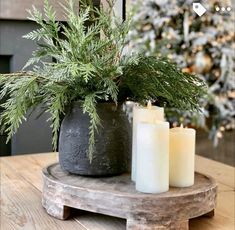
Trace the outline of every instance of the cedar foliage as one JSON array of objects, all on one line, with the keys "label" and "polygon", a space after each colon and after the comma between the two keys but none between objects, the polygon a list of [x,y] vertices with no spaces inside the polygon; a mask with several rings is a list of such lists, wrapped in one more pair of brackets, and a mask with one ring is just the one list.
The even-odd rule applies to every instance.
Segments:
[{"label": "cedar foliage", "polygon": [[[95,135],[101,123],[95,105],[100,101],[113,101],[117,103],[123,101],[128,98],[144,104],[148,100],[159,100],[162,104],[188,110],[199,110],[199,100],[205,93],[204,82],[195,76],[183,73],[174,65],[165,59],[158,59],[154,57],[147,57],[137,53],[123,53],[131,23],[131,18],[123,22],[108,11],[101,8],[97,10],[90,1],[86,1],[81,5],[79,14],[75,11],[74,1],[70,0],[68,6],[63,6],[67,20],[66,24],[56,21],[56,14],[50,4],[45,0],[43,15],[34,6],[28,18],[41,26],[23,37],[37,42],[37,49],[33,52],[32,57],[26,64],[24,68],[33,67],[32,71],[25,71],[10,74],[0,75],[0,98],[7,98],[6,102],[0,105],[4,110],[0,117],[1,129],[7,132],[9,140],[19,127],[27,112],[34,109],[40,104],[44,104],[46,108],[44,112],[49,112],[52,125],[54,150],[56,149],[61,115],[65,114],[74,101],[80,101],[84,112],[90,116],[90,137],[89,152],[90,160],[94,149]],[[51,62],[52,58],[56,62]]]}]

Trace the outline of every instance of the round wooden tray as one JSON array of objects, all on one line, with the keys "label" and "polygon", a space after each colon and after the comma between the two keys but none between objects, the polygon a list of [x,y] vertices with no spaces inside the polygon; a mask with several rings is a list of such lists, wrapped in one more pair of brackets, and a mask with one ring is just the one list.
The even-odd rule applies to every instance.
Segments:
[{"label": "round wooden tray", "polygon": [[63,171],[58,163],[49,166],[43,169],[43,181],[44,183],[42,197],[42,203],[48,214],[60,219],[65,219],[69,216],[71,207],[83,210],[104,214],[127,219],[127,230],[143,230],[172,229],[184,230],[188,228],[188,220],[192,218],[207,214],[213,216],[213,211],[215,207],[217,188],[215,181],[210,177],[197,173],[195,175],[195,184],[187,188],[175,188],[171,187],[169,191],[161,194],[148,194],[137,192],[134,184],[131,180],[129,174],[124,174],[119,176],[96,178],[73,175]]}]

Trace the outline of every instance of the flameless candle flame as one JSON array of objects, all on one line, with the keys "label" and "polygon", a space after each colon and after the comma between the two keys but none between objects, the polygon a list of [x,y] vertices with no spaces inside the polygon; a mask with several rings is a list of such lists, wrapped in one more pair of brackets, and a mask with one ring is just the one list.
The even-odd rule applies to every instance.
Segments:
[{"label": "flameless candle flame", "polygon": [[181,122],[180,128],[183,129],[184,128],[182,123]]},{"label": "flameless candle flame", "polygon": [[147,108],[150,109],[152,108],[152,104],[150,100],[149,100],[147,104]]}]

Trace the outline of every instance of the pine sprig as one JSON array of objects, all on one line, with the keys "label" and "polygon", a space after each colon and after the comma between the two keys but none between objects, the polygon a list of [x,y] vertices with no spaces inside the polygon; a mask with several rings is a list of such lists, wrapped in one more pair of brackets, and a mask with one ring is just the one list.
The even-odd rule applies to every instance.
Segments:
[{"label": "pine sprig", "polygon": [[51,121],[51,125],[53,136],[52,144],[54,149],[57,149],[58,134],[61,122],[61,115],[64,115],[65,111],[65,108],[68,103],[69,98],[67,94],[67,87],[59,86],[59,84],[56,88],[55,85],[52,85],[48,87],[47,95],[48,94],[52,95],[51,96],[49,100],[44,100],[44,103],[47,104],[48,108],[46,111],[47,113],[48,111],[51,115],[48,121]]},{"label": "pine sprig", "polygon": [[204,82],[196,76],[181,72],[176,66],[165,59],[158,58],[149,56],[149,57],[140,56],[138,62],[125,65],[123,72],[125,77],[121,79],[122,83],[121,87],[128,87],[130,90],[133,98],[138,101],[145,101],[149,99],[153,99],[161,98],[161,102],[162,104],[166,103],[168,107],[175,107],[182,110],[199,110],[200,108],[198,101],[206,92],[206,86]]},{"label": "pine sprig", "polygon": [[14,135],[22,122],[22,120],[26,120],[25,116],[27,112],[30,108],[33,108],[40,103],[41,99],[37,94],[38,90],[38,85],[37,78],[30,76],[31,77],[25,76],[25,77],[14,79],[14,81],[8,81],[5,85],[7,92],[3,89],[1,92],[1,98],[7,95],[10,98],[6,102],[1,105],[4,111],[3,112],[0,119],[1,129],[5,129],[5,131],[8,135],[7,142]]},{"label": "pine sprig", "polygon": [[98,127],[100,124],[100,119],[97,113],[96,106],[97,101],[96,98],[97,95],[95,94],[91,94],[86,96],[82,106],[83,110],[84,113],[88,113],[88,114],[90,117],[90,122],[89,133],[90,137],[89,140],[89,144],[88,155],[91,162],[92,160],[92,153],[94,152],[95,142],[95,133],[98,132]]}]

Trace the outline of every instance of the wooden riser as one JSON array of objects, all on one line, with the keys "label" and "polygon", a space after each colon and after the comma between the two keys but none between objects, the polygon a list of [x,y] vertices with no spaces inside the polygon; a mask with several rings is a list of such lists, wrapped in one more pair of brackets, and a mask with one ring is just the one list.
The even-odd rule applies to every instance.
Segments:
[{"label": "wooden riser", "polygon": [[135,184],[131,181],[129,174],[124,174],[119,176],[96,178],[73,175],[63,171],[60,167],[58,163],[49,166],[43,169],[43,181],[44,183],[42,197],[42,206],[46,209],[47,213],[59,219],[65,219],[69,217],[70,213],[70,208],[74,208],[103,214],[117,217],[127,219],[127,230],[152,230],[165,229],[184,230],[188,229],[188,220],[192,218],[204,215],[210,213],[211,217],[215,207],[217,190],[217,185],[213,179],[204,175],[197,173],[195,175],[195,184],[187,188],[170,188],[169,192],[158,194],[146,194],[135,191]]}]

